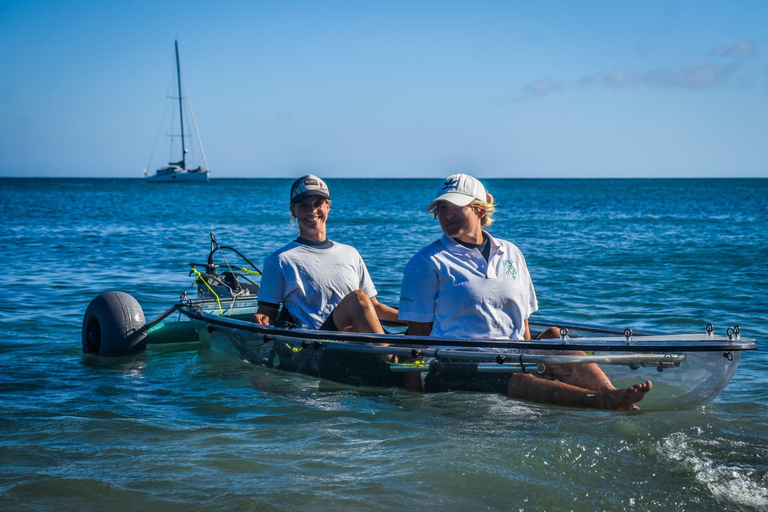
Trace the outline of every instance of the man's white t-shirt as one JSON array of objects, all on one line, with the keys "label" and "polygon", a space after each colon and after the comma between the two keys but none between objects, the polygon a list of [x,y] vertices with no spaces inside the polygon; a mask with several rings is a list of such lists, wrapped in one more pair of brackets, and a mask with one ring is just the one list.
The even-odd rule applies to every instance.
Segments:
[{"label": "man's white t-shirt", "polygon": [[523,339],[525,332],[525,320],[538,309],[537,298],[525,260],[520,250],[513,244],[504,240],[492,238],[489,234],[484,232],[491,244],[488,263],[478,249],[465,247],[446,235],[419,251],[409,262],[404,272],[399,309],[399,319],[408,321],[433,323],[431,336],[456,338]]},{"label": "man's white t-shirt", "polygon": [[258,298],[261,301],[276,304],[283,303],[298,327],[318,329],[346,294],[356,290],[363,290],[370,298],[377,294],[364,262],[355,248],[331,241],[328,247],[306,245],[293,241],[274,253],[265,260]]}]

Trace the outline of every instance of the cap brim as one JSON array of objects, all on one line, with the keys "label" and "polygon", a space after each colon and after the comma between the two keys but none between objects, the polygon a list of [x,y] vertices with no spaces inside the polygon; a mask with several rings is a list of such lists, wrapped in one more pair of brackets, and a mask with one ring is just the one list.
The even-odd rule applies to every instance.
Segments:
[{"label": "cap brim", "polygon": [[323,192],[319,191],[311,190],[313,191],[306,191],[296,196],[291,199],[291,204],[301,201],[308,197],[313,196],[319,196],[328,199],[330,199],[329,195]]},{"label": "cap brim", "polygon": [[454,192],[450,192],[443,194],[430,203],[427,209],[428,211],[433,209],[439,201],[447,201],[457,206],[462,207],[469,205],[472,201],[476,199],[475,197],[466,195]]}]

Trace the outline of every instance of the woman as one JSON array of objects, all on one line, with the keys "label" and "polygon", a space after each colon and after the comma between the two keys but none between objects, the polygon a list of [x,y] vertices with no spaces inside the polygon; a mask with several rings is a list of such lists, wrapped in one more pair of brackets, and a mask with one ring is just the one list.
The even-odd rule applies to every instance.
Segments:
[{"label": "woman", "polygon": [[[457,174],[448,177],[428,210],[439,220],[444,236],[418,252],[406,266],[401,292],[399,319],[408,321],[410,334],[453,338],[532,339],[527,318],[538,309],[536,295],[525,260],[520,250],[510,242],[492,237],[483,228],[491,225],[495,205],[492,197],[478,180],[466,174]],[[556,380],[528,374],[517,374],[496,382],[485,380],[486,384],[513,397],[534,401],[564,405],[618,409],[632,409],[651,389],[652,383],[648,381],[618,391],[596,364],[583,365],[549,365],[548,376]],[[465,385],[429,375],[424,382],[425,391],[462,388],[467,389]],[[538,337],[559,337],[559,330],[553,327]],[[469,383],[469,389],[477,389],[474,383]]]},{"label": "woman", "polygon": [[260,324],[276,324],[280,303],[291,317],[288,321],[302,328],[345,331],[383,333],[380,320],[397,321],[397,311],[375,299],[377,292],[360,255],[353,247],[329,240],[325,234],[330,207],[329,189],[324,181],[316,176],[309,174],[301,177],[293,183],[290,193],[290,210],[299,227],[299,237],[271,255],[265,261],[259,294],[259,305],[253,321]]}]

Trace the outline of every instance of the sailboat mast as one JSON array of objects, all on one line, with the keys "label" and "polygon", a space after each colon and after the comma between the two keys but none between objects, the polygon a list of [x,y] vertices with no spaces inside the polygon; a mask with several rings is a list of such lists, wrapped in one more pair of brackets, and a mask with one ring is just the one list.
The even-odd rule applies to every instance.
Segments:
[{"label": "sailboat mast", "polygon": [[183,109],[182,92],[180,74],[179,54],[178,47],[178,42],[176,39],[175,44],[176,63],[177,73],[177,82],[179,106],[182,151],[181,168],[186,169],[185,159],[186,159],[185,139],[184,134]]}]

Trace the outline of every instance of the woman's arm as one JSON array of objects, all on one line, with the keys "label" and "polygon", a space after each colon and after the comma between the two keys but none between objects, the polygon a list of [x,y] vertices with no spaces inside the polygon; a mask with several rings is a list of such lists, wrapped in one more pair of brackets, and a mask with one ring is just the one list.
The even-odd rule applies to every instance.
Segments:
[{"label": "woman's arm", "polygon": [[398,319],[398,313],[396,309],[389,306],[378,301],[375,296],[370,298],[372,304],[379,320],[403,324],[403,322]]}]

